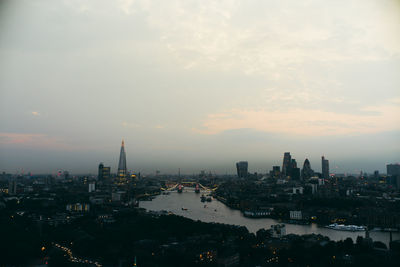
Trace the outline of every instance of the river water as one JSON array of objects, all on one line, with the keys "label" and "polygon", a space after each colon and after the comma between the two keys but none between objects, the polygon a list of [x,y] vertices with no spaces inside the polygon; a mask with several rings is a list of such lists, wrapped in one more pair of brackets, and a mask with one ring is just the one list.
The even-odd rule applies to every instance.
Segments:
[{"label": "river water", "polygon": [[[266,218],[250,218],[244,217],[240,211],[232,209],[215,199],[211,202],[201,202],[200,199],[201,194],[197,194],[192,191],[185,191],[181,194],[174,191],[167,195],[159,195],[151,201],[140,201],[139,207],[154,211],[159,211],[163,210],[195,220],[199,220],[205,222],[213,222],[245,226],[249,231],[254,233],[262,228],[269,229],[271,225],[281,223],[277,220]],[[340,231],[319,227],[315,224],[307,225],[286,224],[286,234],[294,234],[301,235],[314,233],[326,236],[335,241],[343,240],[350,236],[355,242],[358,235],[365,237],[365,232],[360,232]],[[390,237],[389,233],[385,232],[378,232],[370,231],[370,237],[375,241],[380,241],[388,245]],[[400,239],[400,233],[393,233],[393,240]]]}]

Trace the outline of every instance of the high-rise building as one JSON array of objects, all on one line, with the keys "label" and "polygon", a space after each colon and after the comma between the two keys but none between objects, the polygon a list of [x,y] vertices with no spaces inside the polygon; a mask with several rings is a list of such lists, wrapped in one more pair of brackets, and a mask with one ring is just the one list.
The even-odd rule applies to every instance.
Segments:
[{"label": "high-rise building", "polygon": [[311,167],[310,162],[307,158],[306,158],[304,162],[302,171],[301,172],[301,177],[303,180],[307,180],[314,176],[314,172]]},{"label": "high-rise building", "polygon": [[14,179],[13,179],[9,180],[8,194],[13,195],[15,195],[17,192],[17,181]]},{"label": "high-rise building", "polygon": [[117,176],[120,178],[126,178],[127,176],[127,175],[126,156],[124,142],[124,140],[122,140],[121,148],[120,152],[120,156],[119,160]]},{"label": "high-rise building", "polygon": [[236,165],[237,170],[237,174],[239,178],[243,178],[248,176],[248,162],[246,161],[239,161],[241,162],[237,162]]},{"label": "high-rise building", "polygon": [[290,152],[285,152],[284,155],[282,169],[282,173],[285,175],[289,175],[290,173],[290,169],[292,160],[291,157]]},{"label": "high-rise building", "polygon": [[322,168],[322,176],[324,179],[328,179],[329,177],[329,160],[325,159],[323,155],[321,160]]},{"label": "high-rise building", "polygon": [[105,167],[103,163],[100,163],[98,169],[98,180],[101,181],[108,181],[110,179],[111,175],[111,168],[109,167]]},{"label": "high-rise building", "polygon": [[103,172],[104,164],[102,163],[100,163],[98,167],[98,180],[101,180],[99,181],[103,180]]},{"label": "high-rise building", "polygon": [[293,158],[291,161],[290,168],[292,169],[297,168],[297,163],[295,159]]},{"label": "high-rise building", "polygon": [[95,182],[90,182],[88,186],[88,192],[90,193],[95,191]]},{"label": "high-rise building", "polygon": [[289,167],[287,167],[286,171],[286,175],[290,177],[291,179],[295,180],[299,180],[300,178],[300,170],[301,169],[297,168],[297,163],[295,159],[293,157],[290,162]]},{"label": "high-rise building", "polygon": [[296,168],[298,167],[294,168],[291,168],[290,173],[290,175],[291,179],[296,180],[300,180],[300,168]]},{"label": "high-rise building", "polygon": [[273,177],[277,178],[280,177],[281,173],[280,170],[280,166],[273,166],[272,172],[271,170],[270,172],[270,176]]},{"label": "high-rise building", "polygon": [[390,176],[400,176],[400,164],[388,164],[387,167],[387,175]]}]

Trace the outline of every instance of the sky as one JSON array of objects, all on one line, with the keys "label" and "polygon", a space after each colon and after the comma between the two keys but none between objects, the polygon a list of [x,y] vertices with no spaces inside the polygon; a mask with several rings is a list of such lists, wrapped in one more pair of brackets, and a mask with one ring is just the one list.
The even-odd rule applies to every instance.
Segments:
[{"label": "sky", "polygon": [[331,172],[344,173],[386,171],[386,164],[400,162],[400,1],[396,0],[290,0],[234,0],[230,1],[184,0],[155,1],[145,0],[11,0],[1,0],[0,5],[0,171],[12,173],[53,173],[60,169],[76,173],[95,173],[100,162],[116,171],[121,140],[125,140],[128,170],[145,173],[178,173],[192,174],[204,170],[219,174],[235,173],[235,161],[249,160],[249,171],[263,173],[282,163],[284,152],[290,151],[301,167],[306,157],[315,171],[321,171],[321,155],[330,160]]}]

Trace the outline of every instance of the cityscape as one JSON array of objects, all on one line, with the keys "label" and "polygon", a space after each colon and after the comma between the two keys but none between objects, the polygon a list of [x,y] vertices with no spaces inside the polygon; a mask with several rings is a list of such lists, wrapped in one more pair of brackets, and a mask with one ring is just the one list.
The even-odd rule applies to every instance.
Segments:
[{"label": "cityscape", "polygon": [[337,266],[371,267],[400,266],[400,1],[396,0],[223,0],[219,1],[205,0],[0,0],[0,267],[202,267],[314,267]]},{"label": "cityscape", "polygon": [[[204,171],[194,175],[166,174],[143,175],[127,169],[125,143],[122,139],[117,170],[113,171],[103,163],[99,163],[97,175],[73,175],[66,171],[60,171],[55,175],[8,174],[3,172],[0,181],[2,219],[2,236],[7,240],[19,240],[13,243],[3,242],[3,264],[68,266],[72,264],[95,266],[177,266],[257,266],[291,264],[358,265],[379,264],[396,265],[400,251],[400,213],[399,209],[400,191],[400,163],[387,164],[387,173],[375,172],[371,174],[361,173],[357,176],[336,174],[329,171],[329,161],[325,156],[321,157],[321,173],[314,171],[309,160],[305,159],[302,168],[298,167],[296,161],[289,152],[284,152],[281,166],[275,166],[267,173],[253,173],[249,171],[249,161],[236,162],[237,175],[217,175]],[[311,248],[319,250],[318,257],[309,258],[304,252]],[[17,257],[22,252],[26,257]]]}]

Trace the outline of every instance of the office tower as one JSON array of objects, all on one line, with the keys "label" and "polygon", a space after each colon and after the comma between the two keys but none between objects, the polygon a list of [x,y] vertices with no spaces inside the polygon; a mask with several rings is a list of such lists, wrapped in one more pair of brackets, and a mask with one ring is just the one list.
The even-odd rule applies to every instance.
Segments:
[{"label": "office tower", "polygon": [[295,159],[291,158],[289,165],[289,166],[286,167],[286,176],[292,177],[291,178],[296,180],[300,179],[300,170],[301,169],[297,168],[297,163]]},{"label": "office tower", "polygon": [[399,190],[400,188],[400,164],[388,164],[387,167],[387,172],[388,180],[391,181],[392,184],[396,185]]},{"label": "office tower", "polygon": [[103,172],[104,164],[102,163],[100,163],[98,167],[98,180],[101,180],[99,181],[103,180]]},{"label": "office tower", "polygon": [[295,159],[292,159],[291,161],[290,168],[292,169],[297,168],[297,163]]},{"label": "office tower", "polygon": [[248,176],[248,162],[246,161],[241,161],[237,163],[236,164],[237,170],[237,174],[239,178],[243,178]]},{"label": "office tower", "polygon": [[109,167],[105,167],[103,163],[100,163],[98,169],[98,180],[101,181],[108,181],[110,179],[111,175],[111,168]]},{"label": "office tower", "polygon": [[322,167],[322,177],[325,179],[329,178],[329,161],[322,156],[322,161],[321,159]]},{"label": "office tower", "polygon": [[272,177],[276,177],[276,178],[280,176],[281,172],[280,171],[280,166],[273,166],[273,168],[270,174],[271,174]]},{"label": "office tower", "polygon": [[379,172],[379,170],[375,170],[374,173],[374,178],[379,178],[380,177]]},{"label": "office tower", "polygon": [[15,195],[17,192],[17,181],[14,179],[13,179],[9,180],[8,194],[11,195]]},{"label": "office tower", "polygon": [[111,167],[103,167],[103,180],[108,181],[106,180],[110,180],[111,176]]},{"label": "office tower", "polygon": [[290,175],[291,179],[296,180],[300,180],[300,168],[296,168],[298,167],[294,168],[291,168],[290,173]]},{"label": "office tower", "polygon": [[285,175],[289,175],[290,172],[291,158],[290,152],[285,152],[284,155],[283,163],[282,168],[282,173]]},{"label": "office tower", "polygon": [[387,167],[387,175],[390,176],[400,176],[400,164],[388,164]]},{"label": "office tower", "polygon": [[314,176],[314,172],[311,168],[311,167],[310,163],[308,159],[305,159],[303,166],[303,168],[301,172],[301,177],[303,180],[307,180]]},{"label": "office tower", "polygon": [[90,182],[88,186],[88,192],[90,193],[95,191],[95,183],[94,182]]},{"label": "office tower", "polygon": [[126,159],[125,149],[124,144],[124,140],[122,140],[121,148],[120,152],[120,156],[119,160],[117,176],[120,178],[126,178],[127,174]]}]

